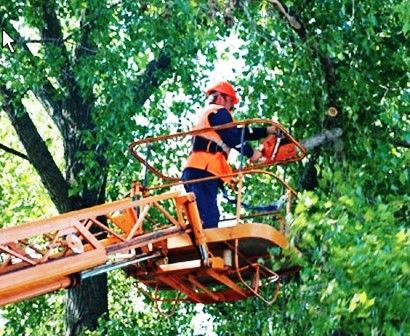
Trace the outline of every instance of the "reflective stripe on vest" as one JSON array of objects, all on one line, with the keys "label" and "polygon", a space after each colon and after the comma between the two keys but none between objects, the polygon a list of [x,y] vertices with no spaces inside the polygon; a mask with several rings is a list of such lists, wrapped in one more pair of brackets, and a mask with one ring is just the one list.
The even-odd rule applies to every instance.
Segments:
[{"label": "reflective stripe on vest", "polygon": [[[223,152],[212,153],[201,151],[194,151],[196,152],[191,152],[187,160],[186,167],[205,170],[217,176],[219,176],[232,173],[232,169],[227,162]],[[208,118],[211,113],[216,113],[220,109],[226,107],[219,105],[211,104],[201,113],[199,121],[193,130],[196,130],[211,127]],[[223,148],[226,153],[229,154],[229,147],[225,144],[223,142],[221,138],[217,132],[213,130],[209,130],[197,135],[210,140],[215,141],[219,146]],[[225,181],[231,180],[231,177],[222,179]]]}]

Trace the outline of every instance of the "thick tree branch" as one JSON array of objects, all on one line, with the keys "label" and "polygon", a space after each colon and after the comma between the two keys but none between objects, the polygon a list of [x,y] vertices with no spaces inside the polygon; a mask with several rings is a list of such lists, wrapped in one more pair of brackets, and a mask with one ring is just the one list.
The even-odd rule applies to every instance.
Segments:
[{"label": "thick tree branch", "polygon": [[[73,72],[67,49],[64,42],[61,25],[56,14],[55,1],[50,2],[44,2],[42,8],[41,8],[43,16],[44,26],[40,27],[42,39],[51,40],[55,40],[56,41],[54,45],[59,47],[63,60],[63,64],[61,70],[61,74],[57,80],[61,86],[66,88],[68,92],[68,96],[64,98],[63,106],[64,112],[64,117],[70,125],[63,136],[65,140],[70,136],[71,129],[74,125],[79,126],[88,124],[91,118],[90,111],[94,101],[95,100],[92,94],[92,88],[88,88],[88,90],[82,94]],[[86,38],[88,38],[88,28],[86,31]],[[48,53],[48,48],[46,48],[46,53]]]},{"label": "thick tree branch", "polygon": [[43,16],[44,26],[40,28],[42,38],[46,40],[54,40],[56,45],[60,48],[62,54],[67,64],[68,64],[68,52],[65,46],[61,26],[56,14],[55,7],[55,2],[53,1],[48,2],[44,1],[41,8]]},{"label": "thick tree branch", "polygon": [[95,329],[98,325],[98,318],[107,313],[108,299],[107,274],[102,274],[95,277],[82,281],[81,286],[72,287],[67,293],[67,303],[65,317],[67,328],[65,334],[67,336],[74,336],[81,335],[84,328]]},{"label": "thick tree branch", "polygon": [[298,34],[301,39],[305,39],[306,35],[306,32],[303,24],[297,16],[293,15],[290,14],[286,6],[281,3],[280,1],[276,0],[267,0],[276,7],[282,17],[284,17],[288,22],[294,31]]},{"label": "thick tree branch", "polygon": [[315,148],[336,140],[341,137],[343,133],[342,129],[338,128],[334,128],[336,129],[327,130],[324,132],[303,140],[302,139],[301,143],[308,151],[313,151]]},{"label": "thick tree branch", "polygon": [[[317,44],[318,43],[313,43],[312,48],[313,53],[317,56],[321,64],[323,70],[328,96],[328,103],[329,111],[336,111],[333,114],[327,113],[324,118],[322,123],[322,127],[329,130],[330,128],[340,127],[340,114],[341,108],[337,102],[337,95],[336,84],[337,78],[334,64],[328,56],[321,53]],[[306,37],[307,33],[302,21],[295,15],[291,15],[286,7],[278,0],[267,0],[275,6],[280,13],[288,22],[293,29],[303,41],[306,41]],[[344,160],[343,143],[341,139],[334,139],[333,144],[336,157],[340,160]],[[316,97],[315,105],[319,106],[318,100]]]},{"label": "thick tree branch", "polygon": [[96,52],[97,48],[96,44],[90,39],[90,34],[94,28],[93,22],[97,19],[91,15],[94,14],[89,10],[91,9],[87,7],[84,12],[82,16],[80,24],[81,36],[80,43],[76,46],[75,53],[75,60],[79,59],[83,56],[94,54]]},{"label": "thick tree branch", "polygon": [[[94,105],[95,99],[92,86],[80,88],[73,71],[73,61],[71,61],[63,41],[62,29],[56,13],[55,2],[50,3],[44,3],[42,10],[44,25],[41,34],[43,39],[54,39],[57,41],[55,45],[59,47],[63,63],[58,81],[67,91],[67,95],[63,98],[62,109],[64,127],[62,133],[64,144],[64,151],[66,163],[66,172],[67,180],[73,182],[77,180],[79,172],[85,167],[78,163],[77,157],[78,153],[91,149],[86,148],[82,138],[85,130],[96,129],[92,117],[91,112]],[[92,27],[88,24],[83,23],[88,19],[88,10],[87,8],[81,24],[84,29],[82,33],[81,43],[87,45],[91,45],[89,38]],[[77,58],[83,56],[84,52],[77,49],[76,54]],[[50,46],[48,44],[46,50],[46,56],[49,52]]]},{"label": "thick tree branch", "polygon": [[305,190],[312,190],[316,189],[319,185],[318,180],[319,179],[317,170],[315,166],[316,164],[319,153],[319,147],[326,145],[333,142],[333,148],[335,151],[335,144],[342,141],[340,139],[343,133],[342,129],[338,128],[334,128],[308,138],[302,140],[301,143],[308,151],[311,155],[309,160],[303,169],[303,172],[300,176],[299,182],[302,189]]},{"label": "thick tree branch", "polygon": [[[340,108],[337,104],[337,96],[335,88],[336,80],[336,74],[335,67],[332,61],[328,56],[321,54],[318,47],[315,42],[312,47],[314,54],[318,57],[321,64],[324,72],[326,85],[328,94],[328,107],[334,107],[340,112]],[[302,40],[306,40],[307,33],[302,21],[298,17],[297,15],[292,14],[288,11],[287,7],[277,0],[267,0],[276,7],[281,16],[287,20],[291,27],[298,35]],[[335,117],[325,121],[325,124],[329,121],[335,122],[336,121]],[[336,126],[333,122],[328,128]],[[326,124],[325,129],[328,126]]]},{"label": "thick tree branch", "polygon": [[75,208],[77,203],[75,199],[69,197],[69,187],[51,155],[47,147],[29,116],[27,112],[22,104],[13,104],[12,100],[13,96],[12,92],[3,86],[0,86],[0,93],[4,99],[3,108],[7,114],[21,141],[27,153],[28,158],[37,171],[53,202],[56,206],[59,212],[66,212]]},{"label": "thick tree branch", "polygon": [[135,102],[137,106],[142,106],[145,102],[152,94],[161,84],[161,73],[171,69],[171,59],[165,51],[161,51],[158,58],[152,61],[148,64],[146,69],[144,73],[137,79],[135,87]]},{"label": "thick tree branch", "polygon": [[0,144],[0,149],[4,150],[4,151],[19,157],[24,159],[30,161],[28,157],[24,154],[20,152],[2,144]]},{"label": "thick tree branch", "polygon": [[[57,92],[51,83],[48,78],[44,77],[44,84],[41,86],[33,87],[32,90],[35,96],[43,106],[49,114],[62,134],[65,132],[65,127],[64,120],[62,112],[62,102],[61,98],[58,98]],[[39,58],[33,55],[30,50],[27,46],[27,44],[23,43],[22,48],[25,52],[28,61],[32,66],[33,69],[39,69]],[[7,27],[7,31],[12,33],[16,40],[22,40],[22,36],[12,25],[8,24]]]}]

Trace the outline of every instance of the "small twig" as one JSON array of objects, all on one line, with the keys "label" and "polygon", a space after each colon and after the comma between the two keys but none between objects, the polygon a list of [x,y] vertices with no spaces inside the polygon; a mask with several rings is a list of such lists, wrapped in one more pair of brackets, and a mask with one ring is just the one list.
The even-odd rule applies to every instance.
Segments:
[{"label": "small twig", "polygon": [[83,49],[89,52],[93,53],[97,53],[97,50],[94,50],[84,46],[80,44],[77,45],[75,42],[67,40],[67,38],[63,39],[53,38],[45,38],[43,39],[31,39],[25,40],[27,39],[21,39],[17,41],[16,42],[16,43],[21,44],[36,44],[55,43],[64,42],[69,44],[74,45],[78,48]]},{"label": "small twig", "polygon": [[24,154],[20,152],[2,144],[0,144],[0,149],[24,159],[30,161],[30,160],[27,155]]},{"label": "small twig", "polygon": [[281,3],[277,0],[268,0],[270,3],[276,6],[277,6],[278,10],[283,14],[293,28],[297,30],[301,29],[302,27],[301,23],[293,16],[289,15],[289,14],[285,9]]}]

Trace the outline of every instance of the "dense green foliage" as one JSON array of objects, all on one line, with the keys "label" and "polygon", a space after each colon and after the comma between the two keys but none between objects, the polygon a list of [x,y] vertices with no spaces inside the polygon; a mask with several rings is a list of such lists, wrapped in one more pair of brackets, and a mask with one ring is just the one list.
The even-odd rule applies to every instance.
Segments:
[{"label": "dense green foliage", "polygon": [[[214,332],[218,335],[410,335],[410,232],[409,153],[410,131],[409,126],[410,90],[409,77],[410,57],[408,48],[410,1],[284,1],[303,24],[306,33],[302,38],[268,1],[239,1],[233,14],[233,26],[225,25],[229,8],[221,1],[136,1],[110,2],[73,0],[69,1],[52,1],[63,27],[67,48],[71,54],[82,40],[77,22],[87,9],[92,44],[76,50],[87,54],[74,63],[73,71],[83,98],[96,97],[92,110],[95,130],[85,130],[82,139],[89,145],[102,144],[108,163],[107,195],[109,199],[116,199],[127,191],[131,181],[141,177],[140,168],[126,153],[128,143],[136,138],[173,132],[188,125],[184,122],[203,99],[201,92],[213,67],[223,59],[232,56],[244,64],[233,76],[243,98],[236,114],[238,119],[251,117],[276,118],[301,139],[321,131],[328,126],[325,114],[328,107],[337,106],[339,114],[335,123],[344,130],[343,143],[323,148],[314,162],[319,176],[319,187],[313,192],[301,192],[290,227],[291,241],[300,249],[302,270],[295,280],[283,284],[277,303],[269,307],[255,299],[233,304],[222,304],[205,307],[204,312],[212,316]],[[182,304],[173,318],[162,317],[151,303],[136,292],[133,281],[120,272],[113,272],[109,279],[109,299],[110,319],[101,321],[99,328],[86,335],[192,335],[196,330],[197,307]],[[0,152],[0,225],[5,226],[48,215],[55,210],[29,164],[14,156]],[[67,80],[61,75],[64,59],[58,44],[39,43],[34,65],[21,44],[16,45],[16,53],[0,55],[5,66],[0,67],[0,79],[17,94],[12,98],[18,103],[22,97],[35,100],[33,95],[50,77],[56,82]],[[43,297],[7,307],[1,312],[8,322],[0,335],[55,335],[62,334],[64,302],[61,294]],[[37,38],[41,22],[37,8],[42,1],[15,1],[0,5],[0,14],[8,20],[24,17],[23,27],[30,27],[31,38]],[[51,122],[37,110],[34,120],[60,168],[65,169],[58,129],[40,126]],[[78,160],[85,164],[81,178],[70,185],[72,194],[80,194],[87,184],[100,183],[95,179],[98,168],[91,151],[82,151]],[[144,76],[151,61],[159,59],[164,53],[170,58],[172,66],[161,72],[153,87],[146,85]],[[21,151],[19,142],[5,116],[0,112],[0,142]],[[286,173],[291,184],[297,187],[306,163],[288,166]],[[164,149],[158,163],[170,161],[172,153]],[[248,188],[250,195],[260,195],[260,187],[256,184]],[[64,87],[56,84],[56,96],[65,94]],[[223,50],[216,48],[216,41],[227,41]],[[240,43],[238,49],[228,43]]]}]

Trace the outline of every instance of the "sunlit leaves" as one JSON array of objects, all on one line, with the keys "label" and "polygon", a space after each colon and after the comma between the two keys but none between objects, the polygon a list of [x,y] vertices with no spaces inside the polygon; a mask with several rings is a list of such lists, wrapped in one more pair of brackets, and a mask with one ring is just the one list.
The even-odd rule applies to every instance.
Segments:
[{"label": "sunlit leaves", "polygon": [[395,7],[396,11],[399,15],[400,18],[403,24],[403,32],[407,37],[410,30],[410,2],[407,0],[403,0],[403,1]]},{"label": "sunlit leaves", "polygon": [[[96,97],[91,108],[95,129],[81,129],[80,138],[86,148],[75,158],[85,166],[72,183],[71,193],[80,194],[95,183],[101,183],[102,168],[108,169],[108,198],[115,199],[126,193],[132,181],[143,177],[142,167],[130,158],[126,148],[132,140],[187,129],[192,123],[194,114],[204,101],[202,90],[208,80],[207,73],[219,56],[239,58],[244,66],[236,71],[235,83],[240,90],[241,103],[234,117],[241,118],[259,117],[279,119],[299,140],[322,130],[330,94],[334,94],[340,109],[340,125],[344,130],[342,156],[332,155],[336,148],[328,145],[321,152],[316,164],[319,174],[319,188],[314,192],[299,193],[289,239],[302,253],[292,257],[303,267],[296,280],[284,283],[277,303],[269,308],[255,299],[237,303],[211,306],[205,309],[213,316],[215,329],[219,335],[265,334],[270,335],[324,335],[336,332],[392,335],[409,333],[408,308],[409,268],[409,150],[394,145],[397,140],[409,141],[409,106],[408,67],[409,1],[286,1],[287,7],[303,21],[308,35],[302,41],[272,6],[265,2],[240,2],[232,30],[225,28],[223,17],[224,3],[218,0],[216,17],[210,15],[208,1],[108,1],[58,1],[56,9],[61,22],[70,64],[82,98]],[[150,302],[137,295],[132,281],[119,272],[111,274],[110,321],[103,321],[95,333],[157,335],[192,334],[191,319],[195,313],[192,306],[182,306],[175,320],[161,318]],[[8,54],[0,73],[6,86],[16,91],[15,102],[27,95],[27,90],[39,89],[50,78],[55,90],[55,98],[66,95],[66,57],[57,43],[43,43],[35,58],[30,57],[19,47],[11,58]],[[23,218],[39,218],[51,205],[31,170],[2,152],[0,159],[0,204],[2,208],[1,224],[17,223]],[[39,307],[48,307],[51,298],[17,305],[9,310],[10,322],[7,332],[58,334],[62,325],[48,328],[41,321],[54,312],[47,308],[26,318],[26,330],[19,324],[19,316]],[[14,1],[0,8],[5,19],[24,17],[24,23],[37,36],[43,22],[33,2]],[[281,194],[281,187],[268,179],[249,180],[245,186],[247,201],[254,205],[265,204]],[[150,92],[146,101],[137,100],[151,88],[137,86],[150,63],[158,59],[163,51],[171,58],[170,68],[160,72],[154,81],[161,84]],[[167,169],[181,169],[185,147],[168,144],[157,148],[152,162]],[[329,92],[319,55],[328,57],[335,67],[334,92]],[[299,178],[297,164],[287,166],[285,175],[295,187]],[[218,41],[230,35],[238,45],[218,49]],[[95,159],[95,152],[103,150],[109,168]],[[90,28],[90,45],[84,45],[80,34]],[[57,300],[57,315],[61,319],[61,302]],[[2,129],[1,140],[11,135]],[[80,18],[86,19],[79,30]]]}]

